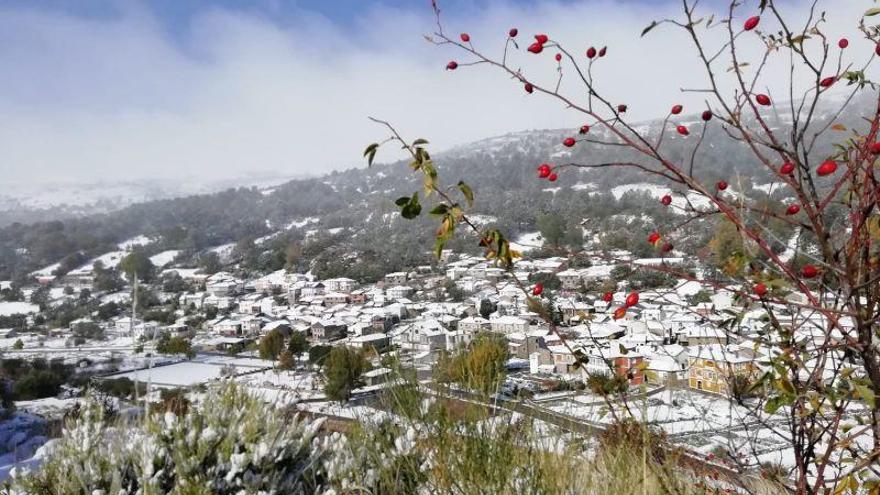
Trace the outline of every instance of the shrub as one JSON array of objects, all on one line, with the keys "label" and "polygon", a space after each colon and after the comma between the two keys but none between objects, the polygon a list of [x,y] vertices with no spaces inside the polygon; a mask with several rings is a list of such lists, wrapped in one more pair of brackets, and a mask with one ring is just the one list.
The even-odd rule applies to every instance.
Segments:
[{"label": "shrub", "polygon": [[140,423],[111,420],[100,402],[89,399],[76,417],[67,423],[61,437],[51,448],[40,469],[13,477],[7,492],[11,495],[78,495],[84,493],[177,493],[181,494],[286,493],[300,494],[316,492],[324,477],[323,468],[324,448],[312,445],[316,426],[303,422],[291,413],[268,408],[232,384],[218,390],[210,390],[200,403],[181,416],[170,412],[150,415]]}]

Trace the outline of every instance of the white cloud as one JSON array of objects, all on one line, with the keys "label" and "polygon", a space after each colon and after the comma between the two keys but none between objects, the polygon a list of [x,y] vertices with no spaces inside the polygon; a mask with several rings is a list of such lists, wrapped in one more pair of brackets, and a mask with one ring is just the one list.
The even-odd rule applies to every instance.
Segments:
[{"label": "white cloud", "polygon": [[[315,174],[361,164],[360,154],[365,144],[384,137],[384,131],[365,119],[369,114],[392,121],[408,136],[429,138],[436,150],[508,131],[533,128],[578,127],[584,118],[541,95],[526,96],[521,87],[496,70],[480,66],[443,71],[448,59],[467,59],[449,47],[432,47],[421,37],[435,28],[430,13],[376,8],[352,27],[342,28],[308,13],[281,24],[265,18],[211,8],[196,16],[183,39],[174,39],[142,9],[129,8],[117,18],[94,20],[30,10],[0,10],[0,119],[1,181],[113,178],[156,176],[237,176],[253,171]],[[588,45],[609,45],[609,54],[595,69],[599,87],[613,101],[628,103],[632,120],[662,115],[676,101],[696,110],[705,95],[679,94],[680,87],[696,87],[703,79],[692,48],[682,30],[662,26],[643,39],[638,35],[651,19],[678,15],[679,3],[651,5],[606,0],[564,4],[545,2],[533,7],[516,7],[500,2],[466,19],[448,11],[445,26],[450,33],[469,32],[478,48],[500,54],[508,27],[519,27],[521,44],[529,44],[532,33],[546,32],[581,56]],[[846,55],[868,56],[874,47],[855,30],[864,2],[834,1],[826,33],[834,40],[845,34],[853,41]],[[552,49],[539,57],[518,53],[511,56],[528,73],[547,83],[556,78]],[[768,73],[771,91],[781,100],[782,65],[772,65]],[[762,49],[752,38],[744,54],[754,59]],[[787,5],[794,16],[806,15],[801,1]],[[562,89],[580,91],[568,70]],[[761,27],[774,26],[767,15]]]}]

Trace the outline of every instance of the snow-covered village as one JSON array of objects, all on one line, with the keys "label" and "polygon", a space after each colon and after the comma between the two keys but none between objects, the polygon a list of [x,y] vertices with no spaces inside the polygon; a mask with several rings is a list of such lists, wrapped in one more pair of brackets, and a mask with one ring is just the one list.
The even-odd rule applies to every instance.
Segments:
[{"label": "snow-covered village", "polygon": [[[121,408],[158,400],[170,389],[194,394],[227,381],[236,381],[257,397],[278,407],[291,404],[309,414],[348,423],[386,414],[373,398],[397,379],[392,365],[417,371],[418,381],[431,393],[446,394],[433,388],[440,356],[466,347],[480,333],[502,337],[508,349],[505,380],[491,401],[503,413],[528,415],[568,431],[600,427],[613,420],[608,402],[595,387],[595,377],[614,377],[625,382],[640,417],[693,453],[721,460],[730,454],[757,464],[793,462],[785,442],[750,415],[748,398],[731,389],[732,377],[760,377],[773,350],[756,343],[768,323],[764,309],[744,310],[732,291],[680,278],[669,288],[637,290],[625,280],[650,267],[694,267],[682,257],[634,258],[627,250],[580,258],[581,268],[570,268],[568,258],[522,258],[510,272],[483,258],[444,251],[438,263],[386,274],[376,284],[360,284],[349,278],[318,279],[311,274],[280,270],[246,281],[222,270],[209,274],[200,269],[174,267],[174,253],[163,252],[148,258],[156,274],[153,283],[125,284],[119,291],[103,293],[94,289],[95,266],[113,270],[137,245],[151,242],[139,237],[59,278],[50,275],[52,267],[34,273],[34,284],[21,289],[24,301],[0,303],[4,316],[24,315],[28,325],[40,323],[42,314],[34,300],[39,294],[50,308],[96,297],[101,303],[96,312],[41,333],[2,329],[0,338],[4,367],[23,360],[47,366],[70,366],[118,401]],[[39,453],[45,442],[52,443],[49,426],[82,399],[83,385],[62,384],[52,396],[14,402],[12,418],[2,426],[3,474],[39,463]],[[333,400],[326,395],[322,359],[336,346],[363,351],[369,364],[353,378],[351,390]],[[538,233],[523,237],[517,247],[527,253],[544,241]],[[528,301],[542,300],[551,313],[554,330]],[[156,297],[149,309],[138,309],[134,291]],[[799,323],[803,339],[810,339],[809,324]],[[578,352],[585,356],[585,366],[576,365]],[[462,388],[459,400],[474,400]],[[743,314],[733,324],[728,314]]]}]

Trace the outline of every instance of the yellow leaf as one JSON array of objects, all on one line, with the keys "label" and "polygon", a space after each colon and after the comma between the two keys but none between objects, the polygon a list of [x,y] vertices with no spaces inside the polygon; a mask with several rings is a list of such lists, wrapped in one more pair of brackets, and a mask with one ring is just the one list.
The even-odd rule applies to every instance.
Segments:
[{"label": "yellow leaf", "polygon": [[837,131],[846,131],[847,129],[848,128],[844,125],[840,123],[836,123],[830,127],[832,128],[830,129]]}]

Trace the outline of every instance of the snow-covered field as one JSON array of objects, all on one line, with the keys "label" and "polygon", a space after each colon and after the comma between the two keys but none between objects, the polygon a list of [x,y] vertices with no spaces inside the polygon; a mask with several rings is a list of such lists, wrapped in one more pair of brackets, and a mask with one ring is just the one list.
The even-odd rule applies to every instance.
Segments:
[{"label": "snow-covered field", "polygon": [[688,207],[688,200],[694,208],[705,208],[711,205],[711,201],[707,198],[699,194],[692,191],[688,192],[686,197],[680,194],[674,194],[667,186],[647,183],[637,183],[618,186],[611,189],[611,194],[616,200],[620,200],[626,193],[633,192],[637,192],[646,193],[658,200],[667,194],[672,194],[672,206],[678,211]]},{"label": "snow-covered field", "polygon": [[174,259],[180,252],[179,250],[169,250],[158,253],[150,258],[151,263],[155,266],[161,268],[171,263]]},{"label": "snow-covered field", "polygon": [[151,241],[151,239],[144,235],[140,235],[122,242],[118,245],[120,249],[125,250],[130,250],[134,247],[148,245]]},{"label": "snow-covered field", "polygon": [[192,360],[161,366],[156,366],[151,369],[144,369],[111,375],[107,379],[126,378],[134,381],[151,382],[158,387],[187,387],[206,383],[217,380],[225,376],[232,376],[272,367],[273,362],[254,358],[244,358],[228,356],[201,355]]},{"label": "snow-covered field", "polygon": [[542,247],[544,243],[542,235],[538,232],[521,234],[516,240],[510,243],[511,248],[518,251],[523,252]]},{"label": "snow-covered field", "polygon": [[33,272],[29,275],[36,277],[44,276],[48,276],[52,275],[54,271],[60,267],[60,263],[55,263],[53,264]]},{"label": "snow-covered field", "polygon": [[25,302],[16,302],[6,301],[4,302],[0,302],[0,316],[7,316],[15,314],[29,314],[39,312],[39,306]]},{"label": "snow-covered field", "polygon": [[129,252],[125,250],[119,250],[104,254],[90,261],[84,265],[75,269],[70,272],[71,275],[87,274],[93,272],[95,264],[99,262],[103,265],[104,268],[116,268],[122,260]]}]

